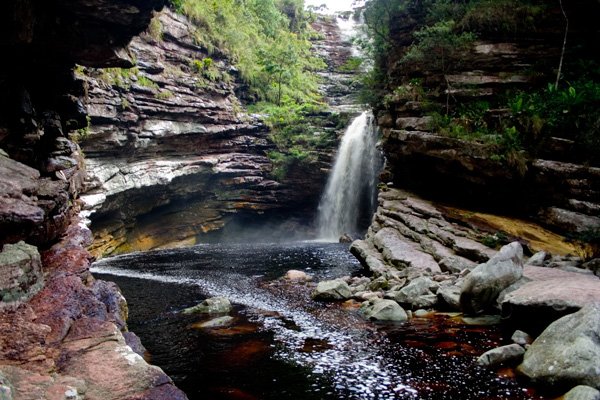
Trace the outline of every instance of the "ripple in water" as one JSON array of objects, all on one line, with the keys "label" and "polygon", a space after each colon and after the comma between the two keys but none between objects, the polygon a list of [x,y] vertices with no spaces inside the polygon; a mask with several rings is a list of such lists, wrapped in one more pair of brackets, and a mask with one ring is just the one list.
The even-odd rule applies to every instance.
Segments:
[{"label": "ripple in water", "polygon": [[[119,283],[130,303],[133,330],[138,332],[153,354],[152,342],[157,348],[163,345],[157,338],[164,336],[158,330],[170,330],[164,337],[185,343],[191,340],[188,333],[179,338],[173,329],[186,329],[190,321],[177,321],[182,316],[176,312],[149,312],[143,307],[165,307],[148,305],[152,292],[148,287],[168,291],[163,295],[167,303],[174,287],[181,298],[168,311],[178,311],[201,300],[198,296],[225,296],[237,305],[239,317],[259,326],[260,331],[268,337],[252,337],[253,343],[267,339],[270,359],[260,372],[270,383],[251,382],[257,377],[247,379],[239,384],[256,399],[282,398],[299,399],[516,399],[537,398],[515,382],[475,366],[473,362],[476,355],[500,343],[500,332],[458,325],[447,318],[414,320],[409,324],[376,325],[364,322],[354,311],[342,310],[339,306],[318,304],[310,300],[305,286],[289,287],[274,280],[290,269],[306,270],[321,279],[346,275],[359,270],[360,266],[343,245],[316,243],[298,243],[290,245],[208,245],[185,249],[134,254],[102,260],[94,264],[92,272],[103,274]],[[206,398],[206,392],[190,384],[187,369],[196,368],[186,364],[189,353],[185,352],[175,368],[169,370],[172,356],[167,348],[163,353],[164,365],[157,359],[152,359],[175,377],[175,381],[193,398]],[[209,334],[202,337],[204,347],[195,358],[212,352]],[[216,379],[206,371],[201,373],[207,381],[195,383],[201,387]],[[277,380],[286,375],[294,376],[288,383],[276,384]],[[291,388],[298,379],[298,373],[305,375],[299,387]],[[212,398],[245,398],[222,393]],[[229,366],[212,366],[221,371],[230,371]],[[235,382],[237,376],[230,376],[228,380]],[[295,372],[284,372],[287,367]],[[213,347],[224,345],[216,342]],[[249,351],[236,350],[241,354]],[[193,363],[202,362],[194,358]]]}]

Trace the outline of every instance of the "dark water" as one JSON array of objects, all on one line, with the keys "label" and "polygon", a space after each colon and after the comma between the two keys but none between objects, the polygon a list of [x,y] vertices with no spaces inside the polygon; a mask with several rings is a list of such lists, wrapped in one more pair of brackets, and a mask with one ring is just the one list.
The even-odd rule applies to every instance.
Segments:
[{"label": "dark water", "polygon": [[[499,328],[469,326],[443,315],[429,318],[416,318],[405,324],[375,324],[362,321],[354,304],[321,304],[309,299],[310,288],[304,285],[291,286],[277,279],[290,269],[304,270],[320,279],[349,275],[360,271],[360,266],[347,250],[347,245],[312,243],[234,245],[233,244],[203,245],[187,249],[140,253],[103,260],[94,264],[95,275],[118,283],[130,305],[130,329],[140,335],[150,354],[151,362],[162,367],[191,399],[519,399],[541,398],[511,378],[512,370],[488,371],[476,366],[474,361],[483,351],[504,343]],[[205,298],[218,295],[228,297],[234,304],[232,324],[219,328],[198,328],[193,325],[211,318],[206,316],[187,316],[180,313],[182,309],[196,304]]]}]

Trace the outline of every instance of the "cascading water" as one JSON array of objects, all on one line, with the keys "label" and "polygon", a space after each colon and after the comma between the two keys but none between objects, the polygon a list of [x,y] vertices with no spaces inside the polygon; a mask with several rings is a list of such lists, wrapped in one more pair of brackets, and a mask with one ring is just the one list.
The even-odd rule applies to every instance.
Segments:
[{"label": "cascading water", "polygon": [[380,156],[376,146],[377,137],[372,114],[365,111],[353,121],[346,131],[342,139],[335,162],[319,206],[318,225],[320,239],[337,241],[340,236],[344,234],[356,235],[359,231],[359,221],[363,215],[371,215],[374,210],[376,201],[376,186],[377,174],[380,167]]}]

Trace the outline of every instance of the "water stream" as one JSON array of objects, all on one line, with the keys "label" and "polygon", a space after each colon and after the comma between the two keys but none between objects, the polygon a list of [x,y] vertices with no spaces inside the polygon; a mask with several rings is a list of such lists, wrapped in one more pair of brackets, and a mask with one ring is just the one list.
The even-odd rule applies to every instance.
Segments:
[{"label": "water stream", "polygon": [[[130,329],[138,334],[148,349],[153,363],[162,367],[187,394],[190,399],[463,399],[517,399],[538,398],[514,380],[476,366],[474,360],[479,353],[504,342],[499,327],[471,327],[449,317],[417,318],[406,324],[373,324],[363,320],[353,304],[325,304],[312,301],[307,286],[286,284],[278,278],[291,268],[303,270],[314,275],[317,280],[357,273],[361,268],[342,244],[297,242],[285,244],[212,244],[177,250],[164,250],[128,255],[102,260],[94,264],[93,272],[101,278],[117,282],[128,300],[130,309]],[[235,304],[230,325],[217,328],[201,328],[195,325],[213,317],[183,315],[180,311],[209,296],[227,296]]]},{"label": "water stream", "polygon": [[337,241],[341,235],[346,234],[357,237],[361,232],[360,221],[366,216],[367,222],[374,212],[376,204],[376,190],[377,174],[381,165],[380,156],[376,147],[377,136],[372,114],[366,111],[354,119],[347,129],[343,137],[319,207],[318,221],[319,239]]}]

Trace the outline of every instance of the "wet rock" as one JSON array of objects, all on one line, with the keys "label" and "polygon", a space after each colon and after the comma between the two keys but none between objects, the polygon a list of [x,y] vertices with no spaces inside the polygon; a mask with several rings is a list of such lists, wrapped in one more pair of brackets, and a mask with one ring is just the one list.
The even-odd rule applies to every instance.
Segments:
[{"label": "wet rock", "polygon": [[312,280],[312,276],[308,275],[306,272],[297,270],[290,270],[288,271],[287,271],[284,277],[286,279],[293,282],[307,282]]},{"label": "wet rock", "polygon": [[549,325],[527,350],[522,364],[518,367],[518,371],[526,376],[536,383],[554,387],[561,386],[587,385],[596,388],[600,388],[600,370],[598,362],[600,358],[600,338],[598,334],[600,330],[600,302],[584,307],[579,311],[561,318]]},{"label": "wet rock", "polygon": [[481,313],[495,304],[498,295],[505,289],[520,279],[523,273],[523,251],[522,247],[517,241],[505,246],[493,257],[487,262],[476,267],[470,274],[466,276],[461,292],[460,301],[461,307],[465,312],[475,314]]},{"label": "wet rock", "polygon": [[583,385],[578,385],[572,389],[563,396],[563,400],[600,400],[600,391],[592,387]]},{"label": "wet rock", "polygon": [[522,359],[525,352],[524,348],[518,344],[512,344],[495,348],[486,352],[477,359],[477,364],[481,366],[492,367],[505,363],[519,363]]},{"label": "wet rock", "polygon": [[516,330],[511,337],[511,340],[516,344],[523,346],[531,344],[533,342],[533,338],[528,334],[527,333],[520,330]]},{"label": "wet rock", "polygon": [[347,234],[343,234],[339,239],[339,243],[352,243],[354,240],[351,236]]},{"label": "wet rock", "polygon": [[349,286],[344,280],[340,279],[333,280],[323,281],[319,282],[315,290],[311,293],[311,297],[316,300],[332,301],[333,300],[346,300],[353,296]]},{"label": "wet rock", "polygon": [[39,291],[43,285],[43,274],[40,255],[36,247],[27,244],[23,242],[15,244],[5,244],[0,255],[0,308],[26,300]]},{"label": "wet rock", "polygon": [[408,315],[399,304],[392,300],[381,299],[377,299],[368,302],[362,306],[360,310],[364,317],[371,320],[384,321],[404,322],[408,320]]},{"label": "wet rock", "polygon": [[224,313],[228,313],[232,308],[230,301],[224,297],[212,297],[214,298],[209,298],[197,305],[183,310],[182,313],[187,314],[202,313],[215,314]]},{"label": "wet rock", "polygon": [[234,318],[230,316],[221,316],[223,317],[218,317],[205,322],[197,323],[192,326],[195,328],[199,328],[203,329],[212,328],[220,328],[229,325],[233,322]]}]

